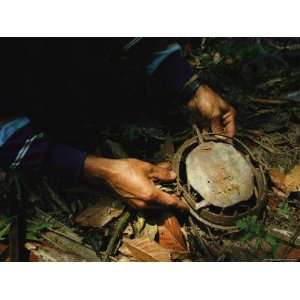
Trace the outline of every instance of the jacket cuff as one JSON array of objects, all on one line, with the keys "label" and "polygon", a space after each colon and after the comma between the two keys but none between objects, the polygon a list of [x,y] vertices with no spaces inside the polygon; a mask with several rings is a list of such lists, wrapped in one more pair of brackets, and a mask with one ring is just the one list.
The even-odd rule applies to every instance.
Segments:
[{"label": "jacket cuff", "polygon": [[69,184],[73,185],[78,183],[81,179],[83,171],[84,162],[86,158],[87,153],[81,151],[73,148],[69,146],[61,144],[57,144],[52,146],[49,152],[47,157],[44,171],[45,175],[53,177],[54,176],[58,176],[67,180]]}]

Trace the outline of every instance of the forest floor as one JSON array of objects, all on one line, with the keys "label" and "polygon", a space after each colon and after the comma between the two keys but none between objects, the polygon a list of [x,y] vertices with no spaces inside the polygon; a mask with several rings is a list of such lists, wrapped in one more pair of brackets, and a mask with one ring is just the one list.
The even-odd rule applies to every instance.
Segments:
[{"label": "forest floor", "polygon": [[[71,189],[63,187],[59,182],[51,182],[45,179],[33,179],[17,175],[7,176],[1,173],[0,192],[1,203],[7,203],[12,199],[26,199],[25,213],[21,214],[26,223],[26,245],[30,261],[237,261],[300,260],[300,38],[188,38],[183,40],[185,56],[207,82],[238,110],[237,127],[237,138],[247,145],[261,167],[266,177],[265,205],[259,215],[249,215],[236,221],[237,232],[217,231],[203,224],[191,216],[169,211],[161,212],[137,212],[128,207],[115,195],[103,185],[96,190],[83,186]],[[156,120],[144,119],[142,123],[134,124],[120,124],[99,129],[99,146],[102,152],[112,157],[132,156],[152,162],[162,161],[170,151],[176,151],[183,142],[194,134],[190,121],[185,110],[176,109]],[[13,218],[3,213],[0,217],[0,260],[9,260],[8,244],[10,231],[14,232]]]}]

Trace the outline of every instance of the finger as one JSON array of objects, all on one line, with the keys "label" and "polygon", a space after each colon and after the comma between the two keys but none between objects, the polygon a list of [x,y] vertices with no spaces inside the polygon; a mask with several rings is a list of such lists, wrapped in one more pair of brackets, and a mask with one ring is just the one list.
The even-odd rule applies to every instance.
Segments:
[{"label": "finger", "polygon": [[230,116],[225,119],[223,119],[223,125],[226,125],[234,121],[233,117],[231,116]]},{"label": "finger", "polygon": [[216,134],[220,134],[222,133],[224,129],[221,121],[221,117],[219,116],[217,117],[212,118],[211,123],[211,128],[212,132]]},{"label": "finger", "polygon": [[232,138],[234,137],[236,133],[236,129],[235,114],[234,112],[231,113],[225,118],[224,123],[225,129],[224,127],[224,132],[227,136]]},{"label": "finger", "polygon": [[156,194],[152,201],[152,203],[156,203],[166,207],[178,209],[183,210],[187,210],[188,208],[186,204],[173,195],[171,195],[162,191],[158,189],[156,190]]},{"label": "finger", "polygon": [[222,116],[223,119],[227,119],[228,117],[232,117],[232,111],[229,111]]},{"label": "finger", "polygon": [[224,134],[229,137],[232,138],[235,136],[236,132],[236,126],[234,121],[233,121],[231,122],[230,122],[226,125],[224,130]]},{"label": "finger", "polygon": [[205,133],[209,133],[209,127],[207,126],[202,128],[202,133],[207,134]]},{"label": "finger", "polygon": [[150,172],[149,176],[151,179],[155,179],[165,181],[172,181],[176,178],[176,174],[174,171],[166,169],[167,168],[157,167],[159,166],[154,166],[152,169],[151,174]]},{"label": "finger", "polygon": [[157,162],[156,166],[166,169],[167,169],[171,171],[172,170],[172,166],[170,162],[169,161],[166,161],[158,163]]}]

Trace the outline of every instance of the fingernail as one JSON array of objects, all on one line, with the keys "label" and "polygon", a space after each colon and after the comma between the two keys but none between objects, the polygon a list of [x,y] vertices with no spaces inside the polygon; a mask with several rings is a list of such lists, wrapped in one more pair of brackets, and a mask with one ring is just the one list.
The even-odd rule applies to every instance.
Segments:
[{"label": "fingernail", "polygon": [[177,175],[176,174],[174,171],[170,171],[170,175],[172,179],[173,177],[175,179]]}]

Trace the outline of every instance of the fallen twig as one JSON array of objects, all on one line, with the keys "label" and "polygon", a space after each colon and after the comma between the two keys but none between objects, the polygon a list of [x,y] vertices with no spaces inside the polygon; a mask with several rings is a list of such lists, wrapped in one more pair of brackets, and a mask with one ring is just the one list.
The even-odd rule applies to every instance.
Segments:
[{"label": "fallen twig", "polygon": [[239,133],[238,136],[244,137],[249,139],[250,140],[254,143],[255,143],[260,146],[265,150],[273,154],[281,154],[271,148],[267,146],[261,142],[252,137],[248,134],[245,134]]},{"label": "fallen twig", "polygon": [[87,260],[83,258],[76,255],[64,252],[52,247],[48,246],[49,245],[40,244],[29,242],[28,241],[25,245],[26,249],[27,249],[33,254],[34,260],[45,262],[86,262]]},{"label": "fallen twig", "polygon": [[36,207],[35,209],[37,214],[37,218],[49,224],[49,231],[52,231],[68,238],[79,243],[81,243],[83,239],[83,238],[74,232],[74,231],[64,224],[60,222],[53,217],[42,210],[40,208]]},{"label": "fallen twig", "polygon": [[[300,226],[298,226],[295,231],[291,238],[289,243],[292,245],[295,245],[297,240],[298,240],[300,233]],[[287,258],[292,249],[292,247],[290,246],[285,250],[285,254],[284,252],[283,257],[284,259]]]},{"label": "fallen twig", "polygon": [[130,218],[131,215],[129,211],[126,211],[119,219],[115,225],[115,228],[112,234],[111,238],[109,242],[106,250],[103,256],[103,261],[108,261],[109,256],[115,251],[115,248],[118,241],[122,233],[126,227]]},{"label": "fallen twig", "polygon": [[285,45],[283,46],[275,44],[275,43],[268,39],[266,39],[266,40],[270,46],[271,46],[278,50],[289,50],[291,51],[296,50],[300,50],[300,44]]},{"label": "fallen twig", "polygon": [[250,101],[255,103],[262,104],[279,105],[286,104],[288,101],[289,100],[273,99],[268,99],[254,98],[250,98]]},{"label": "fallen twig", "polygon": [[197,240],[201,247],[204,253],[209,260],[212,261],[214,260],[214,258],[210,252],[208,248],[207,244],[204,240],[202,236],[200,234],[197,228],[197,227],[193,221],[191,217],[188,218],[188,219],[191,226],[191,231],[193,235]]},{"label": "fallen twig", "polygon": [[262,115],[265,114],[276,113],[277,111],[277,109],[272,108],[270,109],[263,109],[259,110],[255,113],[249,116],[248,119],[248,120]]},{"label": "fallen twig", "polygon": [[54,246],[63,251],[67,253],[72,253],[83,258],[88,261],[94,262],[97,261],[101,261],[101,260],[91,248],[76,241],[61,235],[62,234],[55,233],[50,231],[43,234],[41,234],[44,239]]},{"label": "fallen twig", "polygon": [[12,224],[10,228],[9,237],[9,253],[10,261],[15,262],[26,261],[26,253],[24,245],[25,243],[25,231],[26,227],[25,222],[25,204],[24,206],[25,199],[23,196],[23,192],[20,180],[20,175],[15,172],[12,176],[15,187],[12,191],[12,195],[10,197],[10,214],[12,218]]},{"label": "fallen twig", "polygon": [[268,233],[273,236],[277,239],[286,243],[290,246],[293,247],[300,247],[300,237],[299,235],[300,231],[297,229],[299,229],[298,227],[294,233],[289,230],[281,228],[278,226],[274,225],[270,225],[267,230]]}]

